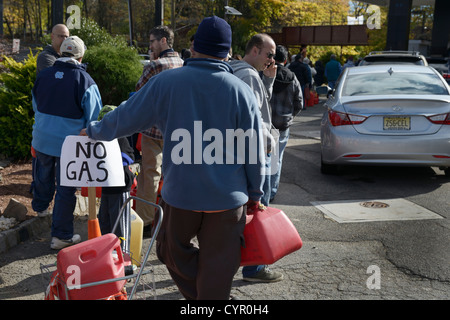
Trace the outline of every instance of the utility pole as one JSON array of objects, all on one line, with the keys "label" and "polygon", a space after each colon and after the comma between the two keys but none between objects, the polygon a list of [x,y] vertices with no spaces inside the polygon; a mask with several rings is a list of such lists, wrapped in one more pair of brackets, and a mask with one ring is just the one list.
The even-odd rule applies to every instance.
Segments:
[{"label": "utility pole", "polygon": [[3,26],[3,13],[4,9],[3,4],[3,0],[0,0],[0,39],[3,38],[4,33]]},{"label": "utility pole", "polygon": [[63,6],[64,0],[52,0],[51,3],[51,15],[52,27],[57,24],[61,24],[64,23],[64,13]]},{"label": "utility pole", "polygon": [[129,23],[129,30],[130,42],[130,46],[133,46],[133,26],[132,9],[132,5],[131,1],[133,0],[128,0],[128,5]]},{"label": "utility pole", "polygon": [[387,35],[386,46],[385,50],[399,50],[404,51],[408,50],[408,37],[410,29],[410,21],[412,4],[412,0],[393,0],[389,2],[388,22]]},{"label": "utility pole", "polygon": [[175,32],[176,26],[175,12],[176,4],[176,0],[172,0],[171,5],[171,24],[172,30],[174,30]]},{"label": "utility pole", "polygon": [[164,25],[164,0],[156,0],[155,3],[155,26]]}]

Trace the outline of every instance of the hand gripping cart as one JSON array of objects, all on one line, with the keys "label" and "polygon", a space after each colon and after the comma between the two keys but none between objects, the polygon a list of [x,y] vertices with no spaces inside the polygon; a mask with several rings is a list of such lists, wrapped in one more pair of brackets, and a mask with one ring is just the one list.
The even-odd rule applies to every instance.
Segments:
[{"label": "hand gripping cart", "polygon": [[[140,299],[145,299],[146,288],[150,288],[156,301],[156,293],[153,266],[149,265],[149,270],[145,270],[150,253],[160,229],[163,219],[163,211],[160,206],[137,197],[131,196],[125,202],[120,211],[112,232],[115,231],[126,207],[131,200],[143,201],[147,204],[156,208],[157,221],[152,238],[143,259],[139,261],[140,257],[134,260],[132,252],[122,252],[119,238],[113,233],[106,234],[63,249],[58,252],[56,264],[41,265],[41,273],[46,285],[45,300],[132,300],[136,295]],[[137,293],[137,288],[142,276],[150,273],[152,277],[152,284],[142,283],[142,289]],[[131,292],[127,295],[127,283],[131,283],[134,278],[134,283],[131,288]],[[50,282],[48,277],[50,274]]]}]

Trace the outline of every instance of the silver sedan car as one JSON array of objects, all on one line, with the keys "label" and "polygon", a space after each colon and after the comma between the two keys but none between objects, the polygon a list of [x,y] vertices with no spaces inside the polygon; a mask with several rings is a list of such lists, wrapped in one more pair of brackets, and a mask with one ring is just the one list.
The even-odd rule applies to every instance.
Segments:
[{"label": "silver sedan car", "polygon": [[375,165],[398,166],[436,166],[445,171],[446,176],[450,176],[450,87],[438,72],[431,67],[408,65],[373,65],[349,68],[343,71],[326,103],[327,109],[322,118],[321,127],[321,172],[325,174],[336,173],[339,165]]}]

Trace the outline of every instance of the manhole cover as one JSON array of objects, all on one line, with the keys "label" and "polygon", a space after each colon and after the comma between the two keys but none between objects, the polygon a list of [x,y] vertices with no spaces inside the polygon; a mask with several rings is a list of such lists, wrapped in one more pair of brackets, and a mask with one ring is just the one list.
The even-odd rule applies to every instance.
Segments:
[{"label": "manhole cover", "polygon": [[360,205],[364,207],[371,208],[386,208],[390,206],[386,203],[375,201],[367,201],[365,202],[361,202]]},{"label": "manhole cover", "polygon": [[362,199],[358,200],[346,200],[336,201],[312,202],[312,204],[326,215],[339,223],[358,222],[385,221],[411,220],[434,219],[442,219],[443,217],[431,211],[417,205],[404,199]]}]

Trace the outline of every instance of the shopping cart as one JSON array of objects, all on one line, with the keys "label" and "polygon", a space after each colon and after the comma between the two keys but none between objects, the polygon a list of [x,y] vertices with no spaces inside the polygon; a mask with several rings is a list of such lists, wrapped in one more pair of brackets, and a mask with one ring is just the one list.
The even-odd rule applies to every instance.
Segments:
[{"label": "shopping cart", "polygon": [[[148,247],[141,261],[135,259],[132,252],[122,252],[120,247],[112,253],[116,255],[119,260],[123,255],[124,272],[124,276],[116,277],[79,284],[79,283],[71,285],[68,280],[58,274],[57,263],[40,266],[41,272],[45,285],[45,299],[48,300],[58,299],[63,300],[70,300],[75,292],[81,293],[83,291],[71,291],[74,290],[88,290],[93,287],[109,286],[113,283],[119,284],[120,290],[112,294],[99,298],[103,300],[131,300],[136,297],[140,299],[147,299],[146,291],[150,289],[155,300],[156,300],[156,290],[153,266],[147,263],[149,257],[162,223],[163,219],[163,210],[159,205],[131,195],[125,202],[120,210],[118,218],[112,230],[113,234],[119,224],[120,219],[126,207],[130,201],[142,201],[148,205],[155,207],[157,209],[156,214],[157,222],[154,227],[154,231]],[[152,280],[150,284],[142,281],[142,276],[150,274]],[[131,291],[128,295],[129,285],[134,282],[131,286]],[[91,239],[90,241],[94,241],[97,239]],[[81,296],[78,293],[77,297]],[[139,291],[136,290],[140,287]]]}]

